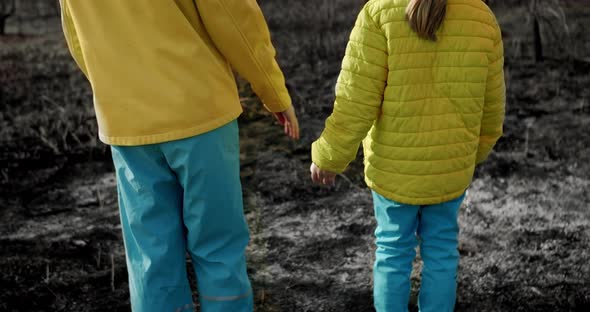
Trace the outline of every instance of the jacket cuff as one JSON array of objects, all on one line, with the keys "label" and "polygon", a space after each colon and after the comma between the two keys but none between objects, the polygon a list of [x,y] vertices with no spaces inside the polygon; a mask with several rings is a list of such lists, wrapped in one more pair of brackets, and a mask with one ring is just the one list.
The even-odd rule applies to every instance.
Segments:
[{"label": "jacket cuff", "polygon": [[289,94],[285,91],[277,94],[277,96],[261,98],[264,107],[270,112],[275,113],[279,112],[283,112],[292,106],[292,102]]},{"label": "jacket cuff", "polygon": [[493,146],[484,143],[480,143],[476,156],[476,164],[478,165],[484,162],[492,152]]},{"label": "jacket cuff", "polygon": [[312,144],[311,150],[312,158],[312,162],[318,167],[323,170],[339,174],[343,172],[347,168],[347,164],[343,165],[339,164],[332,159],[326,157],[319,142],[317,141]]}]

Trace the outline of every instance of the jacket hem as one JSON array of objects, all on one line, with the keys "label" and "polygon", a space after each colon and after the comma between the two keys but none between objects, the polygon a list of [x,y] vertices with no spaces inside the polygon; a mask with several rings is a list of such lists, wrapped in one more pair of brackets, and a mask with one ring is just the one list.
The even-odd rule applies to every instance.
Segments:
[{"label": "jacket hem", "polygon": [[193,127],[161,133],[148,135],[136,136],[107,136],[100,132],[99,133],[99,138],[104,144],[119,146],[134,146],[155,144],[178,140],[187,138],[205,133],[220,127],[239,117],[242,112],[240,109],[239,111],[223,116],[201,125]]},{"label": "jacket hem", "polygon": [[397,194],[393,192],[384,189],[380,187],[370,180],[371,179],[366,178],[365,181],[369,188],[386,198],[403,204],[414,205],[429,205],[438,204],[453,200],[458,198],[463,195],[469,186],[459,191],[444,195],[440,196],[419,198],[409,197]]}]

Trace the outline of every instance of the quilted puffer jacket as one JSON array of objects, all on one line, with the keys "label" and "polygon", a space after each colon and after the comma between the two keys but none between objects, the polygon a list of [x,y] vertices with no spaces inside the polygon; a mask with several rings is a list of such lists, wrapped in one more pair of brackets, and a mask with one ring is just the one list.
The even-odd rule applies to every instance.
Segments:
[{"label": "quilted puffer jacket", "polygon": [[423,205],[439,203],[459,197],[471,183],[475,166],[486,159],[496,142],[501,137],[505,110],[505,86],[503,68],[503,47],[500,28],[491,10],[480,0],[449,0],[446,18],[438,32],[436,42],[421,39],[411,29],[404,15],[409,0],[371,0],[364,7],[351,34],[336,87],[336,98],[332,115],[327,119],[325,129],[318,140],[312,144],[312,160],[320,169],[340,173],[356,156],[359,145],[363,140],[365,163],[365,181],[371,189],[388,198],[406,204]]}]

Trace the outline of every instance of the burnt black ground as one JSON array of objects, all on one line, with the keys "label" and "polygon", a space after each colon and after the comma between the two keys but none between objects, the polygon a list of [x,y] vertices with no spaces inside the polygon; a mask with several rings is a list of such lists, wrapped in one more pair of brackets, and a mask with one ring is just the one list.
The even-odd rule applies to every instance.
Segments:
[{"label": "burnt black ground", "polygon": [[[97,142],[89,88],[69,57],[59,33],[39,37],[0,37],[0,264],[0,311],[129,311],[126,271],[117,208],[115,183],[108,149]],[[279,0],[262,2],[300,117],[303,137],[299,143],[288,142],[270,116],[262,110],[244,82],[239,83],[246,111],[241,118],[242,172],[245,204],[253,238],[248,250],[250,276],[255,286],[256,311],[372,311],[371,271],[375,222],[369,192],[364,185],[359,158],[331,190],[312,185],[308,177],[310,143],[318,136],[331,109],[333,87],[348,32],[360,3],[340,0],[317,2]],[[479,168],[460,216],[461,230],[459,286],[456,311],[590,311],[590,148],[589,63],[582,60],[550,60],[540,64],[510,56],[507,61],[508,102],[505,134],[491,159]],[[575,41],[588,42],[581,30],[589,23],[580,7],[566,7]],[[518,16],[500,12],[499,16],[507,35],[507,54],[515,55]],[[414,312],[420,267],[416,261],[411,306]]]}]

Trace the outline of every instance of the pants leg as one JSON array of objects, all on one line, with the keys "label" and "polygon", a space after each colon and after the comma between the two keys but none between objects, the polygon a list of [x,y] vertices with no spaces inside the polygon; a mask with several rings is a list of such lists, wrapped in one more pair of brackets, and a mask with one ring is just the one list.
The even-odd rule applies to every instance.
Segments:
[{"label": "pants leg", "polygon": [[412,269],[412,263],[416,254],[415,249],[418,244],[416,234],[418,223],[419,206],[400,204],[373,192],[373,197],[377,228],[375,232],[377,249],[374,267],[374,301],[375,309],[379,312],[399,312],[408,311],[408,306],[410,294],[410,277]]},{"label": "pants leg", "polygon": [[132,311],[138,312],[184,311],[184,309],[192,309],[192,297],[186,274],[184,227],[182,220],[182,201],[183,191],[174,174],[168,166],[158,145],[128,147],[112,146],[112,152],[116,171],[122,232],[126,251],[126,255]]},{"label": "pants leg", "polygon": [[422,207],[420,214],[420,222],[418,233],[421,240],[420,249],[423,265],[420,294],[419,295],[419,306],[421,312],[453,312],[456,299],[456,278],[459,261],[458,244],[458,235],[459,231],[458,220],[458,212],[464,198],[464,195],[454,200],[439,204]]},{"label": "pants leg", "polygon": [[249,234],[243,210],[242,194],[239,171],[239,137],[237,120],[210,132],[178,142],[165,143],[164,148],[169,163],[176,173],[185,191],[183,218],[187,231],[187,248],[192,258],[197,278],[202,312],[233,311],[231,312],[253,311],[253,299],[250,282],[246,270],[245,250],[249,241]]}]

